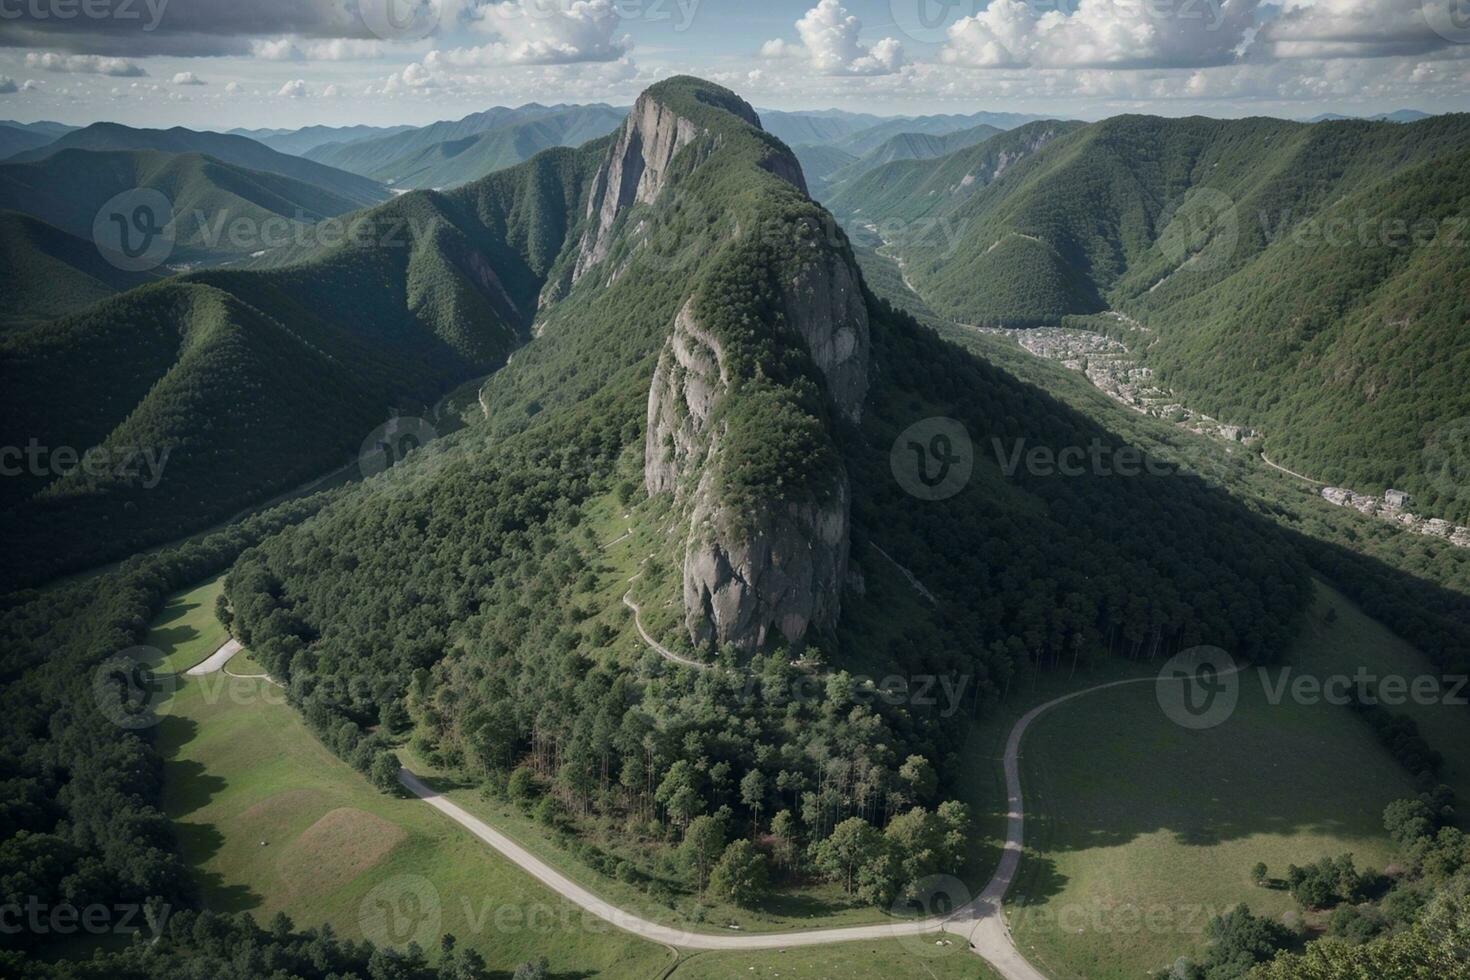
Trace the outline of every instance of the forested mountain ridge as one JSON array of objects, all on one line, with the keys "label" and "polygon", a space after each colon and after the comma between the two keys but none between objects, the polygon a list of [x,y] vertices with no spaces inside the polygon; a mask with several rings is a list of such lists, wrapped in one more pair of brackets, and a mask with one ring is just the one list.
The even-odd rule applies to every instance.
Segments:
[{"label": "forested mountain ridge", "polygon": [[559,250],[596,154],[556,151],[451,194],[408,194],[355,218],[342,243],[293,266],[264,272],[212,271],[180,277],[109,299],[82,312],[0,338],[7,440],[119,456],[146,449],[159,461],[156,481],[133,472],[41,471],[4,481],[7,536],[26,560],[9,563],[6,586],[35,581],[180,535],[345,462],[395,404],[423,404],[453,385],[498,367],[529,330],[542,282]]},{"label": "forested mountain ridge", "polygon": [[82,308],[121,291],[141,285],[156,277],[151,273],[133,273],[116,268],[99,254],[95,244],[27,215],[0,210],[0,329],[44,321]]},{"label": "forested mountain ridge", "polygon": [[[976,145],[1004,130],[982,123],[970,128],[939,134],[904,132],[891,137],[855,159],[843,151],[832,147],[820,147],[807,150],[807,154],[826,165],[814,175],[807,174],[812,181],[814,196],[824,200],[846,182],[855,180],[874,169],[895,161],[933,159]],[[812,150],[826,150],[818,157]]]},{"label": "forested mountain ridge", "polygon": [[1116,308],[1147,326],[1145,361],[1195,408],[1263,431],[1273,459],[1323,480],[1379,492],[1390,485],[1410,492],[1433,513],[1462,518],[1470,511],[1462,486],[1425,465],[1437,438],[1456,420],[1470,414],[1470,396],[1453,380],[1470,368],[1463,290],[1454,287],[1467,261],[1460,228],[1470,207],[1462,188],[1470,142],[1470,116],[1459,115],[1403,124],[1348,121],[1306,124],[1266,119],[1222,120],[1124,116],[1079,128],[968,195],[945,195],[965,154],[874,171],[830,203],[852,223],[936,221],[946,233],[891,242],[913,283],[939,312],[964,322],[1016,326],[1056,323],[1064,315]]},{"label": "forested mountain ridge", "polygon": [[399,189],[446,188],[463,184],[525,160],[543,150],[558,146],[576,146],[607,134],[619,126],[626,114],[625,110],[601,104],[582,106],[524,106],[517,109],[495,108],[454,121],[447,121],[384,136],[317,146],[303,154],[309,159],[368,177]]},{"label": "forested mountain ridge", "polygon": [[34,163],[0,163],[0,208],[29,214],[80,238],[91,239],[100,209],[118,194],[154,190],[166,198],[173,214],[164,226],[173,244],[166,261],[176,265],[211,264],[229,261],[295,240],[316,222],[357,210],[365,204],[361,198],[337,193],[327,185],[310,183],[275,173],[244,168],[196,153],[172,153],[149,150],[95,150],[65,149]]},{"label": "forested mountain ridge", "polygon": [[315,185],[354,202],[359,207],[382,202],[388,195],[387,190],[375,181],[293,155],[281,153],[248,137],[210,132],[200,132],[178,127],[166,130],[139,129],[115,123],[100,122],[65,134],[47,145],[17,154],[4,161],[8,164],[38,162],[65,150],[110,151],[153,151],[172,154],[202,154],[234,166],[283,176]]}]

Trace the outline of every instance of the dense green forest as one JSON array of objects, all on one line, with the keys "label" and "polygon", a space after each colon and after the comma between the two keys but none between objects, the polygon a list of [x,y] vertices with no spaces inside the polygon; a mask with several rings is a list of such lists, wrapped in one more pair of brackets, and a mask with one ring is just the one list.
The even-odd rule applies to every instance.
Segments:
[{"label": "dense green forest", "polygon": [[1462,379],[1470,368],[1466,332],[1464,224],[1470,209],[1463,178],[1470,156],[1470,116],[1433,117],[1411,125],[1343,121],[1312,126],[1267,119],[1229,121],[1125,116],[1071,130],[1042,146],[1043,124],[1032,124],[939,160],[889,164],[848,185],[828,203],[854,228],[875,224],[915,285],[942,316],[968,323],[1015,326],[1055,323],[1068,314],[1120,309],[1151,330],[1141,356],[1194,408],[1262,431],[1272,459],[1330,483],[1376,493],[1390,486],[1409,491],[1422,511],[1464,521],[1470,514],[1465,494],[1463,421],[1470,409]]},{"label": "dense green forest", "polygon": [[[1305,568],[1275,526],[1240,510],[1204,481],[1184,476],[1003,477],[987,451],[992,440],[1119,447],[1118,438],[1056,400],[946,343],[885,303],[866,295],[873,349],[872,391],[861,426],[835,423],[801,391],[813,382],[800,353],[778,345],[783,323],[761,289],[781,244],[756,247],[730,229],[802,227],[811,208],[758,165],[774,147],[716,105],[723,95],[699,90],[679,108],[723,138],[722,154],[703,159],[697,140],[684,151],[673,194],[628,215],[605,264],[619,270],[609,283],[589,273],[546,313],[543,330],[484,386],[485,417],[244,555],[226,580],[229,624],[334,748],[354,754],[353,734],[388,730],[445,764],[465,767],[497,792],[529,792],[552,799],[572,825],[632,825],[658,848],[677,847],[702,815],[741,828],[790,810],[784,824],[809,852],[849,818],[880,831],[912,807],[941,806],[964,718],[1006,695],[1009,678],[1027,662],[1058,670],[1108,655],[1153,660],[1206,641],[1261,661],[1279,655],[1310,589]],[[812,437],[853,476],[854,556],[874,590],[846,594],[844,626],[805,667],[783,645],[744,659],[726,651],[716,672],[681,670],[641,651],[615,593],[605,609],[593,604],[617,582],[588,521],[591,510],[611,494],[657,523],[669,510],[638,491],[650,375],[672,319],[691,297],[722,342],[732,378],[748,375],[754,396],[723,409],[732,431],[790,432],[798,447]],[[944,414],[963,421],[981,451],[973,486],[948,501],[920,506],[895,484],[888,465],[895,434],[920,418]],[[967,709],[859,703],[847,684],[853,671],[882,670],[966,680]],[[793,457],[732,438],[724,444],[762,498],[801,500],[826,480],[810,453]],[[879,588],[887,566],[879,548],[914,570],[936,595],[935,606]],[[666,582],[682,556],[669,544],[647,564],[648,579]],[[895,604],[914,610],[902,633],[866,628]],[[730,220],[710,226],[698,201],[716,195]],[[792,697],[793,688],[815,668],[818,697]],[[767,412],[818,422],[774,427]]]},{"label": "dense green forest", "polygon": [[[541,286],[568,233],[587,173],[601,156],[596,144],[584,151],[558,150],[457,192],[409,194],[356,217],[340,245],[306,248],[304,261],[273,271],[196,272],[106,300],[88,310],[0,337],[5,444],[23,447],[33,440],[48,454],[44,462],[3,483],[3,521],[14,552],[0,585],[29,584],[180,536],[349,461],[395,406],[430,403],[450,387],[498,367],[529,330]],[[79,467],[77,460],[93,448],[109,466]],[[54,455],[63,448],[73,454],[69,468]]]},{"label": "dense green forest", "polygon": [[42,322],[78,310],[120,292],[149,282],[155,274],[125,272],[102,259],[92,241],[73,235],[26,215],[0,210],[0,330]]}]

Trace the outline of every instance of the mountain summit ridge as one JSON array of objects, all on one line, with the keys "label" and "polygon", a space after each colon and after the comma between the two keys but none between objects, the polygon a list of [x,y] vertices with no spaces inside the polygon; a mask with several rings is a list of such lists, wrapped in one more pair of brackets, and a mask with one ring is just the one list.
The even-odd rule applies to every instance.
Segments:
[{"label": "mountain summit ridge", "polygon": [[[645,205],[699,216],[680,230],[677,250],[710,255],[670,324],[648,392],[644,482],[650,495],[670,494],[686,530],[680,557],[685,628],[695,645],[760,649],[778,637],[799,646],[809,630],[830,631],[837,623],[849,549],[849,484],[833,439],[834,418],[860,421],[868,384],[869,331],[866,301],[852,252],[808,192],[799,164],[787,146],[763,131],[755,110],[732,92],[693,78],[676,76],[643,92],[613,141],[592,185],[571,280],[615,281],[640,255],[667,240],[637,209]],[[718,202],[750,196],[729,218]],[[620,238],[641,236],[629,253],[619,253]]]}]

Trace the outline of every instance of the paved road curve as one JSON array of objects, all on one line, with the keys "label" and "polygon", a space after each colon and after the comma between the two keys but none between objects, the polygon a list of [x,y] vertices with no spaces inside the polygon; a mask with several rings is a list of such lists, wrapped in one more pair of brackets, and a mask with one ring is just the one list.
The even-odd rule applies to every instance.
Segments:
[{"label": "paved road curve", "polygon": [[591,913],[635,935],[680,948],[710,950],[757,950],[951,933],[965,938],[973,951],[988,961],[1006,980],[1046,980],[1046,976],[1029,963],[1013,941],[1001,912],[1002,901],[1019,866],[1024,841],[1024,809],[1019,766],[1021,743],[1028,728],[1039,716],[1060,704],[1091,693],[1128,684],[1157,682],[1154,676],[1110,682],[1064,695],[1032,708],[1017,721],[1009,733],[1003,760],[1008,802],[1006,839],[996,871],[979,896],[948,916],[853,927],[753,934],[715,934],[686,930],[649,921],[609,903],[574,882],[501,833],[448,800],[404,768],[398,778],[408,790],[500,852],[553,891]]}]

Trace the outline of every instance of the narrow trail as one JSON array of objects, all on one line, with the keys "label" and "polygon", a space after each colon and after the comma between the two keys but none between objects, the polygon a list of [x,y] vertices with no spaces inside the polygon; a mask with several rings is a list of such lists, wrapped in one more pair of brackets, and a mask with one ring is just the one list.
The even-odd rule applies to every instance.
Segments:
[{"label": "narrow trail", "polygon": [[653,638],[642,625],[640,617],[640,607],[631,600],[631,590],[622,597],[623,604],[633,611],[635,628],[648,647],[656,652],[664,659],[687,667],[705,671],[713,669],[712,665],[698,662],[681,656],[671,651]]},{"label": "narrow trail", "polygon": [[[986,960],[1006,980],[1048,980],[1017,948],[1002,914],[1002,904],[1020,864],[1023,849],[1025,813],[1020,774],[1020,754],[1023,737],[1036,719],[1056,706],[1091,693],[1131,684],[1157,683],[1157,677],[1150,676],[1110,682],[1063,695],[1030,709],[1014,724],[1008,736],[1003,759],[1007,796],[1007,829],[1001,856],[995,871],[978,897],[945,916],[851,927],[757,934],[715,934],[684,929],[647,920],[608,902],[574,882],[523,847],[442,796],[407,769],[399,770],[399,780],[407,790],[475,835],[566,900],[632,934],[681,949],[718,950],[764,950],[950,933],[967,939],[972,951]],[[1238,672],[1238,667],[1220,675]]]},{"label": "narrow trail", "polygon": [[1327,484],[1313,479],[1282,466],[1272,461],[1262,451],[1260,459],[1269,466],[1281,472],[1318,487],[1328,486]]}]

